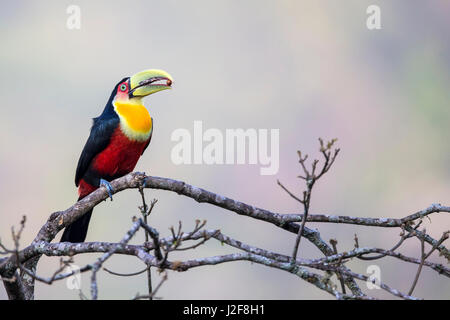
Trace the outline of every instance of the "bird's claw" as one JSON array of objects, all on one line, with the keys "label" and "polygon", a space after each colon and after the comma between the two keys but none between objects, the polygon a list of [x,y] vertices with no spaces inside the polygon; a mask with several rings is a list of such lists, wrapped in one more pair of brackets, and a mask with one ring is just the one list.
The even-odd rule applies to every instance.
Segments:
[{"label": "bird's claw", "polygon": [[114,191],[114,190],[109,182],[103,179],[100,179],[100,186],[104,186],[106,189],[111,200],[111,201],[113,200],[112,195],[112,194]]}]

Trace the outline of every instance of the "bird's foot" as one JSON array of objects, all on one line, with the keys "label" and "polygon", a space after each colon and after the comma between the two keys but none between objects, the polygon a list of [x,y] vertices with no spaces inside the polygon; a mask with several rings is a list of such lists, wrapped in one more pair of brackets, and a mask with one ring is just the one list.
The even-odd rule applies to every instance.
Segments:
[{"label": "bird's foot", "polygon": [[112,202],[112,199],[113,201],[112,194],[114,191],[114,190],[109,182],[103,179],[100,179],[100,187],[103,186],[105,187]]}]

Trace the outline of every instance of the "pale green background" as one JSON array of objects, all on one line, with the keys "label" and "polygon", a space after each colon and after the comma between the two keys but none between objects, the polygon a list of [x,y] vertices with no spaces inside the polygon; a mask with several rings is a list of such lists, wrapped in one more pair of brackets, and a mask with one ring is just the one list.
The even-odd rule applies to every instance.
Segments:
[{"label": "pale green background", "polygon": [[[101,112],[114,84],[123,77],[148,68],[161,68],[174,75],[174,89],[146,98],[146,104],[156,122],[152,143],[136,168],[149,174],[185,180],[192,184],[261,207],[280,212],[299,212],[299,206],[276,185],[277,178],[294,190],[302,190],[296,153],[298,149],[317,155],[317,137],[338,138],[342,151],[332,171],[318,184],[313,196],[313,212],[369,217],[402,217],[435,203],[450,204],[450,130],[449,85],[450,55],[450,1],[78,1],[4,1],[0,13],[0,69],[0,109],[0,233],[4,242],[11,246],[10,230],[26,213],[28,220],[21,244],[30,242],[51,212],[68,208],[76,200],[76,190],[73,182],[77,159],[88,135],[91,119]],[[280,128],[280,170],[276,176],[259,176],[259,166],[241,166],[172,165],[170,134],[179,127],[192,130],[193,120],[202,120],[205,128]],[[332,297],[287,273],[246,262],[237,262],[171,274],[158,295],[173,299],[192,298],[307,299]],[[226,234],[259,247],[290,253],[295,236],[271,226],[166,192],[147,191],[147,196],[159,199],[150,223],[167,236],[169,227],[182,219],[187,232],[197,218],[208,220],[208,228],[219,228]],[[116,195],[113,202],[102,203],[94,212],[87,240],[118,241],[131,224],[131,217],[137,214],[139,195],[134,189]],[[320,228],[323,239],[338,238],[340,250],[353,248],[353,234],[358,233],[361,246],[391,247],[396,241],[400,230],[312,224],[310,228]],[[119,278],[99,273],[99,298],[129,298],[146,290],[145,277]],[[381,263],[382,281],[407,292],[417,267],[388,258]],[[414,294],[430,298],[450,298],[450,282],[425,268]],[[40,299],[77,299],[78,295],[62,282],[51,286],[38,283],[35,295]],[[117,272],[132,272],[144,267],[136,258],[115,256],[105,265]],[[366,7],[377,3],[382,9],[382,30],[370,31],[366,28]],[[431,235],[437,238],[450,226],[448,214],[439,214],[424,224]],[[66,29],[66,9],[71,3],[81,6],[81,30]],[[207,256],[234,251],[213,242],[179,258]],[[50,276],[58,265],[58,259],[43,258],[39,266],[39,274]],[[321,257],[320,252],[302,240],[300,257]],[[419,257],[419,240],[409,240],[401,252]],[[76,263],[80,265],[93,261],[95,255],[76,256]],[[84,294],[89,294],[89,277],[88,273],[82,277]],[[364,273],[368,264],[354,262],[355,271]],[[7,298],[4,289],[0,286],[0,298]],[[392,297],[379,292],[368,292],[381,297]],[[435,256],[431,260],[445,262]]]}]

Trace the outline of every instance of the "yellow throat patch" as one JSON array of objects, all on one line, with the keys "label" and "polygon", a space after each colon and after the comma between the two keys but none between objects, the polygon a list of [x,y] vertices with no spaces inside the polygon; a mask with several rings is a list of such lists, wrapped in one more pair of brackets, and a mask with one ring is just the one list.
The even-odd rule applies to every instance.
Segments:
[{"label": "yellow throat patch", "polygon": [[142,104],[138,103],[132,103],[128,101],[115,101],[113,103],[115,112],[117,113],[120,119],[120,123],[122,132],[129,138],[133,140],[139,141],[143,141],[147,140],[150,136],[152,129],[152,119],[148,111]]}]

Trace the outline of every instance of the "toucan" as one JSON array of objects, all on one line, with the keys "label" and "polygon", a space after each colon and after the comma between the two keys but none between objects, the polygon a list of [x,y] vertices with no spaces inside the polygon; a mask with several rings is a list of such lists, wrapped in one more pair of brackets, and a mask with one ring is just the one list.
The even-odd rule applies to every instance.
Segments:
[{"label": "toucan", "polygon": [[[151,69],[139,72],[130,77],[126,77],[116,84],[101,115],[93,119],[93,124],[88,138],[79,158],[75,176],[75,184],[78,188],[79,201],[101,186],[105,187],[111,199],[113,190],[109,182],[133,171],[139,159],[150,143],[153,130],[153,120],[142,101],[144,97],[163,90],[170,89],[173,81],[171,76],[163,70]],[[70,242],[75,243],[84,241],[86,237],[89,223],[92,213],[92,209],[66,227],[61,238],[61,242]]]}]

